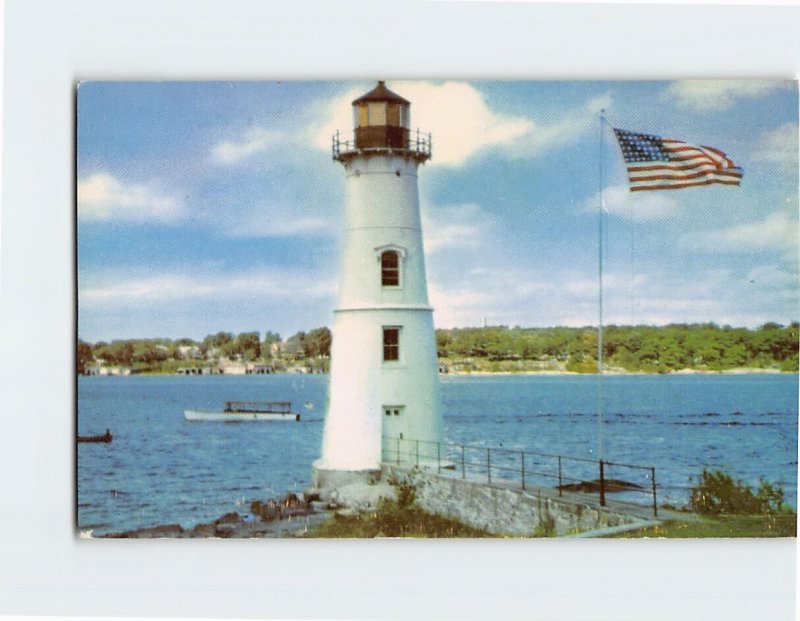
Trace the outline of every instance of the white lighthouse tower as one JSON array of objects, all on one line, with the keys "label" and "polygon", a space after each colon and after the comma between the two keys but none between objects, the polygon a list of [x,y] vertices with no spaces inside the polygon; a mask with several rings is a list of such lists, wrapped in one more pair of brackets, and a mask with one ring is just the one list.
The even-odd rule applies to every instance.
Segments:
[{"label": "white lighthouse tower", "polygon": [[386,88],[382,80],[374,89],[353,101],[355,133],[346,139],[337,134],[333,138],[333,158],[343,164],[346,176],[346,203],[338,301],[334,319],[328,408],[324,428],[321,458],[314,463],[315,485],[323,490],[354,482],[373,481],[383,462],[414,464],[438,459],[438,443],[443,439],[436,345],[431,306],[428,301],[417,183],[418,167],[432,156],[430,136],[410,132],[409,102]]}]

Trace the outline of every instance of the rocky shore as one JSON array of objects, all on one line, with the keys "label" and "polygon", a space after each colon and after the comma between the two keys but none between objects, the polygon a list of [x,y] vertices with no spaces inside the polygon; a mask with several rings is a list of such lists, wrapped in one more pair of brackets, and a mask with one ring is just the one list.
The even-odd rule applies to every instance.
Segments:
[{"label": "rocky shore", "polygon": [[126,539],[175,538],[275,538],[302,537],[328,519],[334,507],[319,500],[319,496],[311,491],[300,496],[292,492],[279,499],[272,499],[265,501],[257,500],[251,501],[248,514],[235,512],[226,513],[212,522],[200,523],[191,528],[187,529],[178,524],[168,524],[103,535],[99,538]]}]

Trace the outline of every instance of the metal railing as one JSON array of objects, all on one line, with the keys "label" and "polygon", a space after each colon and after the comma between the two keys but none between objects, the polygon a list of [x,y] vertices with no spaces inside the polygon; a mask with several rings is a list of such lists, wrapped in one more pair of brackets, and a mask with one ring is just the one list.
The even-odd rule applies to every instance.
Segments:
[{"label": "metal railing", "polygon": [[[656,474],[656,467],[520,450],[384,436],[382,460],[386,463],[401,466],[435,469],[439,473],[474,480],[485,480],[487,484],[499,487],[516,487],[522,490],[554,486],[560,498],[566,492],[598,493],[600,506],[606,506],[606,495],[615,494],[614,502],[638,507],[650,506],[654,516],[658,516]],[[639,479],[632,482],[629,478]]]},{"label": "metal railing", "polygon": [[351,133],[352,139],[344,139],[338,130],[332,137],[332,155],[333,159],[338,160],[344,156],[355,155],[359,153],[380,152],[385,152],[388,150],[403,154],[407,154],[424,159],[430,158],[432,154],[432,138],[431,134],[422,132],[418,129],[414,132],[409,130],[407,143],[402,147],[373,147],[361,148],[356,146],[355,133]]}]

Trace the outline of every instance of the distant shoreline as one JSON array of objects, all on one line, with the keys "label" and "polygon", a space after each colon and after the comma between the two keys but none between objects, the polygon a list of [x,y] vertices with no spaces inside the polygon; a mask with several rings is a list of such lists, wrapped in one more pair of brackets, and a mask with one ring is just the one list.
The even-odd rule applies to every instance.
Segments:
[{"label": "distant shoreline", "polygon": [[[617,368],[604,370],[603,376],[655,376],[678,375],[797,375],[798,371],[787,371],[754,367],[749,367],[720,370],[692,369],[684,369],[660,373],[640,371],[629,371]],[[450,370],[439,374],[441,376],[475,377],[492,376],[596,376],[598,373],[588,373],[560,370],[542,370],[498,371],[476,370],[472,371]],[[102,375],[102,377],[129,377],[133,376],[144,377],[183,377],[183,374],[164,372],[148,372],[144,373],[114,374]],[[269,375],[306,376],[304,375],[325,375],[329,373],[320,373],[274,372]],[[230,374],[229,376],[242,376],[242,374]],[[225,374],[213,374],[219,376]],[[81,377],[89,377],[88,374]]]},{"label": "distant shoreline", "polygon": [[[619,369],[605,370],[602,375],[609,376],[621,375],[630,376],[640,375],[647,376],[672,375],[752,375],[799,374],[794,371],[783,371],[779,369],[766,369],[765,368],[741,368],[721,370],[686,369],[659,373],[640,371],[630,371]],[[562,370],[536,370],[514,371],[449,371],[441,375],[465,376],[518,375],[541,375],[566,376],[597,375],[597,373],[585,373]]]}]

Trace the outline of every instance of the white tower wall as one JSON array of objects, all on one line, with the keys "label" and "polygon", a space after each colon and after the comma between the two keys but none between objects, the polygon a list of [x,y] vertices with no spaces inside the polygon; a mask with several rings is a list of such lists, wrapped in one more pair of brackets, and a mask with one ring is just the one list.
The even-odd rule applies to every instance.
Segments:
[{"label": "white tower wall", "polygon": [[[321,457],[315,464],[315,480],[326,479],[326,472],[358,472],[379,470],[382,460],[382,436],[401,437],[413,441],[419,440],[421,461],[434,459],[438,449],[434,443],[442,440],[442,425],[435,337],[431,308],[428,302],[417,184],[418,159],[412,155],[387,152],[354,154],[345,160],[346,180],[346,204],[338,302],[333,327],[329,400],[324,431]],[[400,281],[398,286],[383,286],[381,278],[381,253],[387,250],[398,252]],[[399,360],[384,360],[383,330],[387,327],[399,328]],[[396,442],[391,442],[383,457],[395,462]],[[409,443],[403,443],[402,450],[409,451]]]}]

